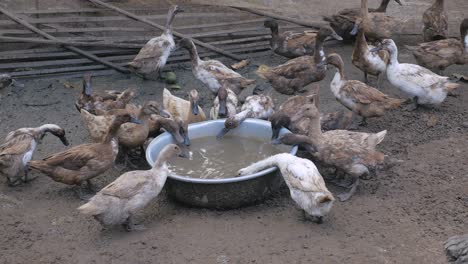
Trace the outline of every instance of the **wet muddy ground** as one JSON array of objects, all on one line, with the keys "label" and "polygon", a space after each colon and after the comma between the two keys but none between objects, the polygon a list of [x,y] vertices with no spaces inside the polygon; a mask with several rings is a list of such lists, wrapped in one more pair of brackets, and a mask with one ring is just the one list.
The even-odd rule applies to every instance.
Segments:
[{"label": "wet muddy ground", "polygon": [[[261,204],[230,211],[218,211],[186,207],[168,199],[164,192],[136,217],[147,226],[147,231],[128,233],[120,229],[105,230],[92,218],[80,215],[76,208],[84,203],[77,198],[74,188],[57,183],[45,176],[32,172],[39,179],[15,188],[0,183],[0,263],[290,263],[446,263],[442,243],[450,236],[468,232],[468,86],[465,82],[458,92],[458,96],[449,98],[437,109],[419,109],[413,112],[393,111],[382,118],[368,119],[368,125],[359,130],[377,132],[387,128],[387,136],[379,148],[383,153],[405,161],[365,182],[350,201],[343,203],[337,202],[323,225],[303,221],[302,215],[290,198],[286,187],[274,197]],[[81,79],[26,80],[24,88],[14,88],[10,91],[2,91],[0,123],[0,138],[4,137],[9,131],[22,127],[38,126],[44,123],[55,123],[65,128],[72,145],[88,142],[88,135],[73,104],[81,88]],[[138,92],[137,102],[151,99],[160,101],[164,84],[156,81],[144,81],[135,76],[116,75],[94,78],[94,89],[123,89],[134,86]],[[183,90],[171,92],[184,97],[189,89],[196,88],[202,95],[201,105],[208,112],[212,99],[210,92],[195,79],[186,64],[173,67]],[[349,62],[353,46],[329,43],[327,52],[337,52],[344,57],[348,79],[363,79],[362,74]],[[336,70],[330,69],[326,79],[321,82],[321,111],[344,109],[334,98],[329,89],[329,83]],[[66,148],[55,138],[48,135],[38,147],[35,158],[40,158]],[[120,175],[117,170],[113,169],[95,179],[97,186],[102,187]],[[255,59],[260,63],[275,65],[286,60],[273,55]],[[383,91],[394,96],[403,95],[385,80]],[[252,65],[239,71],[245,76],[255,78],[256,65]],[[468,66],[452,66],[445,73],[468,73]],[[400,62],[414,62],[413,57],[403,48],[400,53]],[[286,97],[274,93],[274,98],[278,106]],[[330,186],[331,190],[336,193],[342,190]]]}]

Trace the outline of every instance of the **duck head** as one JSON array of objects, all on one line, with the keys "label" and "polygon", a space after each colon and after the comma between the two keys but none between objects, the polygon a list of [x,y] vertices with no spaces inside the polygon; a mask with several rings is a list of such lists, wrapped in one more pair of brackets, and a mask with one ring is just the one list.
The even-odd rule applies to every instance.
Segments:
[{"label": "duck head", "polygon": [[163,108],[158,102],[154,101],[147,101],[143,106],[142,111],[146,114],[148,115],[155,114],[165,118],[169,118],[170,116],[170,114],[166,111]]},{"label": "duck head", "polygon": [[355,19],[355,23],[354,23],[352,31],[349,33],[354,36],[355,35],[359,32],[359,30],[363,25],[363,21],[362,17],[356,17]]},{"label": "duck head", "polygon": [[266,19],[264,22],[264,27],[266,28],[270,28],[272,32],[277,33],[278,31],[278,24],[276,20],[272,19]]},{"label": "duck head", "polygon": [[0,89],[2,89],[8,87],[13,84],[13,80],[11,76],[7,74],[0,74]]},{"label": "duck head", "polygon": [[329,37],[333,38],[337,40],[343,40],[342,37],[337,34],[331,27],[327,26],[322,26],[324,27],[321,27],[317,35],[317,40],[321,41],[322,42],[326,40]]},{"label": "duck head", "polygon": [[184,12],[184,11],[181,7],[177,5],[173,5],[170,10],[171,10],[171,13],[176,14]]},{"label": "duck head", "polygon": [[91,74],[88,73],[83,76],[83,93],[88,96],[90,96],[92,95],[91,80]]},{"label": "duck head", "polygon": [[69,144],[69,142],[66,137],[66,133],[64,129],[62,128],[58,128],[60,129],[54,129],[50,130],[51,133],[60,139],[63,144],[63,145],[68,146]]},{"label": "duck head", "polygon": [[179,127],[179,133],[183,138],[184,139],[183,144],[186,146],[190,146],[190,140],[188,134],[188,124],[181,119],[179,118],[177,118],[176,122],[178,123]]},{"label": "duck head", "polygon": [[194,47],[194,43],[192,42],[193,41],[187,38],[185,38],[181,39],[178,43],[178,47],[180,48],[184,48],[188,50],[190,50]]},{"label": "duck head", "polygon": [[387,50],[388,51],[390,55],[395,54],[398,52],[397,46],[396,46],[395,42],[391,39],[384,39],[378,46],[370,50],[372,52],[383,50]]},{"label": "duck head", "polygon": [[217,97],[218,97],[219,102],[218,117],[220,118],[224,118],[228,115],[227,104],[226,105],[227,101],[228,94],[227,89],[223,86],[221,86],[218,91]]},{"label": "duck head", "polygon": [[280,130],[284,127],[286,128],[289,127],[291,120],[289,117],[282,112],[281,111],[277,111],[271,116],[269,120],[271,124],[272,134],[272,138],[270,139],[274,140],[278,138]]},{"label": "duck head", "polygon": [[177,144],[183,144],[187,146],[191,144],[190,143],[188,136],[187,129],[187,125],[180,119],[176,119],[176,120],[169,118],[165,118],[159,117],[159,123],[162,129],[172,135]]},{"label": "duck head", "polygon": [[158,156],[157,160],[155,161],[154,168],[158,168],[164,166],[165,163],[169,160],[175,157],[181,157],[186,158],[185,153],[182,147],[178,145],[174,144],[168,144],[163,148]]},{"label": "duck head", "polygon": [[342,69],[344,67],[344,63],[340,55],[336,53],[332,53],[327,56],[327,63],[332,65],[339,69]]},{"label": "duck head", "polygon": [[199,108],[198,110],[199,104],[199,96],[197,90],[193,89],[189,92],[189,98],[191,107],[191,111],[193,115],[198,115],[199,113]]},{"label": "duck head", "polygon": [[224,124],[224,128],[217,134],[217,138],[220,139],[224,137],[230,130],[235,128],[239,126],[241,122],[233,116],[226,119]]},{"label": "duck head", "polygon": [[321,192],[314,194],[314,198],[312,201],[312,205],[308,212],[310,216],[309,219],[314,222],[318,224],[322,224],[323,223],[323,219],[330,211],[332,207],[335,200],[334,196],[329,192],[324,192]]}]

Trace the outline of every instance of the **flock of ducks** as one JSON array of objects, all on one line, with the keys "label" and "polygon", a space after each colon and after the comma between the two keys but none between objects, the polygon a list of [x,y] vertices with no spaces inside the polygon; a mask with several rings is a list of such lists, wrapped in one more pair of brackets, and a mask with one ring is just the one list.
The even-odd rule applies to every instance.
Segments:
[{"label": "flock of ducks", "polygon": [[[174,40],[172,33],[172,23],[176,14],[183,11],[176,5],[169,10],[166,29],[162,35],[152,39],[143,47],[130,66],[141,77],[150,78],[155,74],[159,76],[172,51],[178,48],[189,50],[193,75],[213,93],[213,106],[208,114],[211,119],[225,118],[224,128],[216,135],[220,139],[248,118],[270,120],[272,129],[272,144],[299,145],[312,156],[311,160],[283,153],[272,156],[239,170],[239,175],[246,175],[275,165],[279,168],[290,191],[291,197],[310,219],[320,223],[331,209],[335,199],[314,163],[335,169],[334,183],[350,190],[337,196],[342,201],[348,200],[355,192],[360,179],[368,177],[384,166],[386,156],[375,148],[386,136],[387,130],[376,133],[350,131],[357,116],[362,117],[365,125],[366,118],[383,116],[387,111],[407,105],[410,111],[421,105],[439,105],[458,85],[426,68],[442,70],[453,64],[464,64],[468,62],[468,19],[463,20],[460,27],[461,39],[447,39],[447,17],[443,9],[443,0],[437,0],[424,14],[424,39],[430,41],[411,48],[420,65],[399,63],[397,46],[391,38],[395,24],[403,22],[384,13],[390,0],[383,0],[378,9],[368,9],[367,0],[361,0],[361,9],[347,9],[325,19],[332,27],[324,26],[317,31],[295,32],[281,32],[276,21],[269,19],[263,25],[271,30],[272,37],[270,43],[272,51],[289,59],[286,63],[272,67],[261,65],[256,72],[277,92],[291,96],[276,109],[272,99],[268,94],[252,94],[242,103],[238,96],[247,86],[255,84],[256,80],[248,79],[216,60],[202,60],[198,55],[197,48],[190,39]],[[78,145],[40,160],[31,160],[36,147],[47,132],[60,138],[64,145],[69,145],[63,129],[53,123],[34,128],[22,128],[8,134],[0,148],[0,174],[5,175],[10,186],[29,181],[28,170],[36,170],[61,183],[79,186],[79,196],[88,201],[77,210],[93,217],[104,225],[122,225],[128,230],[142,229],[134,222],[133,215],[159,194],[165,183],[168,173],[167,161],[176,156],[186,157],[190,140],[188,136],[188,124],[204,121],[207,117],[199,104],[199,94],[195,89],[188,92],[188,100],[175,96],[165,88],[163,92],[163,105],[151,100],[139,105],[132,103],[135,90],[92,92],[90,74],[83,77],[83,89],[75,104],[93,143]],[[119,155],[127,167],[132,166],[131,155],[137,152],[143,157],[148,142],[165,130],[173,136],[175,143],[166,146],[151,169],[126,172],[91,198],[82,192],[85,182],[88,189],[94,189],[91,180],[111,168]],[[346,79],[343,60],[338,53],[326,54],[324,50],[325,41],[331,38],[349,40],[356,39],[351,62],[364,73],[364,81]],[[337,101],[351,111],[319,113],[319,81],[324,79],[331,65],[337,70],[329,87]],[[368,74],[379,77],[384,74],[391,84],[409,96],[410,100],[393,98],[368,84]],[[292,133],[278,136],[282,127],[288,128]],[[368,41],[376,41],[372,46]]]}]

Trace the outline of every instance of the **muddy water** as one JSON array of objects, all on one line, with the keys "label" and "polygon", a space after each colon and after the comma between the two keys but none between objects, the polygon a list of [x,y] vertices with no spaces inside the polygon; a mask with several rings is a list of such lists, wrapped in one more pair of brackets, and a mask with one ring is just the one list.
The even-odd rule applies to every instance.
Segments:
[{"label": "muddy water", "polygon": [[246,138],[225,136],[223,139],[217,141],[216,137],[207,137],[192,139],[190,149],[190,158],[186,159],[177,158],[170,162],[170,168],[173,174],[197,178],[210,179],[230,178],[236,175],[238,170],[252,163],[278,153],[289,151],[289,147],[282,145],[275,146],[268,142],[253,138]]}]

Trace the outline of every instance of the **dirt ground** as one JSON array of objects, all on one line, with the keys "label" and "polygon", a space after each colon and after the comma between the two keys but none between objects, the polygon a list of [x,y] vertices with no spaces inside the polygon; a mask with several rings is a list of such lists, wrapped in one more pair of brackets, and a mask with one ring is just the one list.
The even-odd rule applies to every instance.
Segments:
[{"label": "dirt ground", "polygon": [[[93,218],[80,215],[76,208],[84,203],[76,197],[74,188],[57,183],[45,176],[32,172],[39,179],[15,188],[0,184],[0,263],[253,263],[446,263],[442,244],[448,237],[468,232],[468,86],[465,82],[455,97],[450,97],[437,109],[419,109],[413,112],[394,111],[381,118],[370,119],[367,126],[359,130],[377,132],[387,128],[387,137],[378,148],[386,154],[405,161],[402,164],[380,173],[376,178],[366,181],[350,201],[343,203],[337,202],[324,223],[320,225],[303,221],[301,213],[296,208],[285,187],[282,192],[261,204],[230,211],[218,211],[186,207],[168,199],[164,192],[137,216],[146,226],[147,231],[128,233],[119,229],[104,230]],[[27,81],[24,88],[13,88],[11,92],[5,91],[1,100],[0,135],[3,139],[9,131],[22,127],[38,126],[44,123],[55,123],[65,128],[72,145],[88,142],[88,135],[73,104],[81,86],[81,79],[56,79]],[[163,83],[116,74],[112,76],[94,78],[94,88],[100,89],[136,87],[138,91],[137,102],[150,99],[161,101]],[[174,67],[183,90],[173,92],[184,97],[189,89],[196,88],[201,92],[203,108],[208,111],[211,104],[211,95],[193,76],[187,64]],[[362,79],[362,74],[350,62],[352,46],[329,43],[327,52],[337,52],[344,57],[348,79]],[[330,68],[327,78],[321,82],[321,111],[344,109],[332,96],[328,86],[335,70]],[[48,135],[38,147],[34,159],[65,149],[56,138]],[[113,169],[95,179],[99,188],[104,186],[120,175]],[[286,60],[274,55],[256,59],[259,62],[274,66]],[[383,91],[395,96],[403,95],[385,80]],[[452,66],[445,73],[468,73],[468,66]],[[399,56],[401,62],[414,62],[412,56],[403,48]],[[253,65],[240,71],[247,77],[256,78]],[[286,97],[274,94],[278,106]],[[413,40],[398,40],[399,45]],[[73,84],[75,88],[65,87],[66,82]],[[331,190],[336,193],[342,191],[331,186]]]}]

